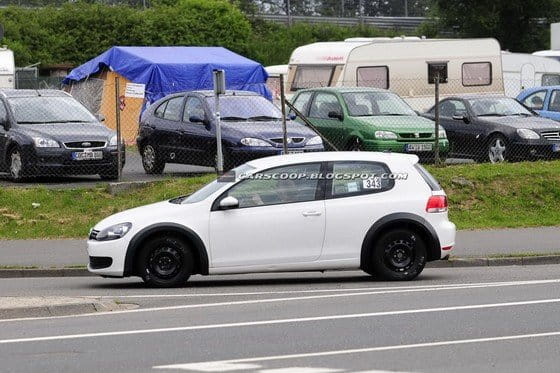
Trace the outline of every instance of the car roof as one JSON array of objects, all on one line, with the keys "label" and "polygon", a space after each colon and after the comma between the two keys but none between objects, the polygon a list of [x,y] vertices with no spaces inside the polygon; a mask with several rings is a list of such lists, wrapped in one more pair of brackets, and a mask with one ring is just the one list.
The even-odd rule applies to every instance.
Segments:
[{"label": "car roof", "polygon": [[303,163],[313,162],[336,161],[357,161],[380,162],[386,163],[390,166],[397,165],[408,165],[417,163],[419,159],[417,155],[410,154],[381,152],[361,152],[342,151],[338,152],[314,152],[294,154],[280,155],[261,158],[247,162],[247,164],[260,170],[280,166]]},{"label": "car roof", "polygon": [[298,90],[298,92],[311,92],[320,91],[338,93],[364,92],[381,92],[394,93],[384,89],[368,87],[321,87],[319,88],[310,88]]},{"label": "car roof", "polygon": [[[184,91],[178,92],[165,96],[165,98],[181,96],[188,94],[196,94],[201,95],[205,97],[214,97],[214,90],[195,90],[193,91]],[[258,93],[250,91],[238,90],[227,90],[225,94],[221,94],[220,97],[227,96],[260,96]]]},{"label": "car roof", "polygon": [[516,99],[511,97],[500,94],[478,94],[472,93],[474,94],[468,94],[454,95],[446,97],[441,100],[454,99],[462,99],[460,100],[469,99],[476,99],[497,98],[507,98]]},{"label": "car roof", "polygon": [[66,97],[71,96],[66,92],[61,90],[51,89],[36,90],[30,89],[0,89],[0,95],[1,95],[7,98],[14,97],[41,97],[39,96],[48,97]]},{"label": "car roof", "polygon": [[555,85],[551,86],[538,86],[525,89],[519,93],[517,97],[523,97],[528,96],[528,95],[538,91],[553,90],[560,90],[560,85]]}]

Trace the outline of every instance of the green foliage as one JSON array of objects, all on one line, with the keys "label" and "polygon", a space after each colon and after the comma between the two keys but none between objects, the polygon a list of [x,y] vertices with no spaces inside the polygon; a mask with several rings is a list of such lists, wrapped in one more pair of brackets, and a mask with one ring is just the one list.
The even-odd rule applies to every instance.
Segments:
[{"label": "green foliage", "polygon": [[533,1],[521,0],[473,0],[469,1],[457,0],[434,0],[433,14],[440,19],[442,29],[455,30],[458,37],[493,37],[499,40],[503,49],[519,52],[532,52],[536,50],[548,48],[548,24],[559,19],[560,9],[560,0],[537,0]]}]

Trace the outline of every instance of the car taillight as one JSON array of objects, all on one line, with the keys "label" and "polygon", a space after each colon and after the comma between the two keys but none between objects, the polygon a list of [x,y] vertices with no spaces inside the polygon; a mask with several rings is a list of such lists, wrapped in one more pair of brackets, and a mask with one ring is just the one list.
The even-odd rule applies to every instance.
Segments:
[{"label": "car taillight", "polygon": [[430,197],[427,203],[426,207],[426,211],[429,213],[438,213],[445,212],[448,210],[448,206],[447,197],[443,195],[435,195]]}]

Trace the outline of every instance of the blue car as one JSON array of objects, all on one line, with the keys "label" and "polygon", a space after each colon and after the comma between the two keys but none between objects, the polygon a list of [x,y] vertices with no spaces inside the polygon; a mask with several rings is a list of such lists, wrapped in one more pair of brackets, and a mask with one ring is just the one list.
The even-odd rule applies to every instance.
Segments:
[{"label": "blue car", "polygon": [[[161,174],[167,163],[175,163],[215,167],[216,160],[216,135],[215,100],[213,91],[192,91],[168,95],[152,104],[141,117],[137,141],[138,149],[142,157],[142,161],[145,172],[149,174]],[[253,92],[241,91],[229,91],[220,97],[220,105],[221,129],[224,158],[224,171],[254,159],[283,153],[283,134],[280,110],[265,98]],[[298,153],[324,150],[322,139],[311,129],[295,121],[287,120],[287,137],[288,153]]]},{"label": "blue car", "polygon": [[560,86],[543,86],[541,87],[535,87],[523,90],[517,97],[517,100],[526,106],[538,113],[540,116],[558,121],[560,121]]}]

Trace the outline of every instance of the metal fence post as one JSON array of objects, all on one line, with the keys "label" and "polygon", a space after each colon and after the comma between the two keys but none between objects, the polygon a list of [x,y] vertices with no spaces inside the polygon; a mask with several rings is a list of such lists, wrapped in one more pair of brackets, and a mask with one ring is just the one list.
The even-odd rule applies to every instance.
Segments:
[{"label": "metal fence post", "polygon": [[435,117],[435,148],[434,159],[436,166],[440,166],[440,160],[439,137],[439,124],[440,120],[439,105],[439,94],[440,74],[438,69],[435,78],[435,113],[434,111]]},{"label": "metal fence post", "polygon": [[224,70],[213,70],[214,80],[215,106],[216,130],[217,154],[216,165],[217,173],[220,177],[223,173],[223,164],[224,166],[223,157],[222,145],[221,128],[221,121],[220,110],[219,95],[225,93],[225,75]]},{"label": "metal fence post", "polygon": [[282,118],[283,140],[283,153],[286,154],[288,153],[288,145],[287,143],[288,139],[287,135],[286,112],[286,104],[284,89],[284,75],[280,73],[280,94],[281,102]]},{"label": "metal fence post", "polygon": [[122,176],[122,153],[121,155],[122,149],[122,144],[121,121],[120,114],[121,110],[120,93],[120,86],[119,77],[115,77],[115,108],[116,120],[117,142],[117,161],[118,181],[120,181]]}]

